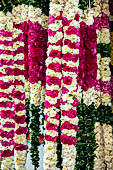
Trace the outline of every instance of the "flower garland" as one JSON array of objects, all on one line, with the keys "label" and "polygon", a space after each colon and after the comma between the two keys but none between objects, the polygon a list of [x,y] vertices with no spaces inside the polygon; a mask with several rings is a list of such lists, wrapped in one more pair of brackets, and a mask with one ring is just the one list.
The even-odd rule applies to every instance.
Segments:
[{"label": "flower garland", "polygon": [[[112,27],[113,23],[113,2],[111,1],[109,2],[111,2],[109,6],[110,10],[110,32],[111,30],[110,35],[111,50],[110,57],[111,55],[111,90],[113,87],[113,25]],[[113,112],[113,90],[111,91],[112,103],[112,114]],[[113,140],[113,133],[112,134],[112,142]],[[113,159],[112,161],[112,168],[113,166]],[[113,154],[113,149],[112,151],[112,156]],[[113,132],[113,128],[112,131]],[[112,144],[113,146],[113,143]]]},{"label": "flower garland", "polygon": [[[74,2],[70,0],[68,0],[65,5],[65,7],[63,11],[63,27],[64,35],[62,51],[63,56],[62,59],[62,83],[61,110],[62,108],[61,117],[61,124],[60,128],[61,130],[61,134],[60,138],[62,145],[62,169],[70,169],[74,170],[75,165],[76,151],[75,144],[76,146],[76,136],[78,129],[78,120],[76,108],[77,107],[79,103],[76,95],[77,87],[77,76],[79,63],[78,56],[79,58],[80,48],[80,25],[79,14],[77,13],[78,7],[77,9],[78,4],[78,0]],[[76,3],[76,8],[75,6]]]},{"label": "flower garland", "polygon": [[[104,88],[105,94],[101,93],[102,106],[103,105],[107,106],[107,105],[111,107],[111,93],[110,88],[111,86],[107,84],[110,84],[111,77],[111,72],[109,67],[110,61],[110,51],[105,57],[103,52],[102,54],[101,65],[101,73],[102,81],[107,85],[106,89],[104,85]],[[106,114],[105,115],[105,122],[106,122],[103,126],[104,136],[105,154],[105,160],[106,168],[110,170],[112,169],[112,146],[113,142],[112,133],[112,127],[113,119],[110,120],[112,121],[108,121],[111,113],[111,109],[110,108],[110,112]],[[103,28],[101,32],[101,43],[102,43],[106,44],[104,45],[110,47],[110,34],[109,21],[108,20],[107,24],[106,24],[108,28],[106,29]],[[103,0],[102,7],[102,12],[108,17],[105,17],[109,20],[109,4],[108,0],[107,1]],[[102,16],[103,20],[105,19],[104,15]],[[104,52],[104,47],[103,50]],[[107,125],[110,124],[112,125]]]},{"label": "flower garland", "polygon": [[14,113],[14,102],[12,98],[13,91],[14,87],[14,80],[13,75],[9,74],[8,70],[13,68],[13,62],[14,64],[13,55],[13,50],[12,31],[13,25],[12,20],[12,16],[10,12],[6,13],[0,12],[0,109],[0,134],[0,152],[1,164],[1,168],[2,170],[7,169],[5,170],[12,169],[13,169],[14,165],[14,139],[13,141],[14,133],[14,129],[15,125],[14,118],[15,114]]},{"label": "flower garland", "polygon": [[[25,73],[24,51],[24,40],[23,33],[21,29],[21,24],[23,21],[24,20],[20,20],[22,14],[22,10],[21,6],[16,6],[18,7],[14,7],[12,12],[13,16],[13,44],[14,54],[13,52],[14,58],[14,78],[15,78],[13,95],[15,106],[15,134],[14,138],[15,144],[14,156],[15,166],[16,170],[22,169],[20,170],[25,170],[26,159],[27,149],[27,144],[26,135],[28,130],[26,126],[26,117],[25,98]],[[11,72],[11,69],[8,71]]]},{"label": "flower garland", "polygon": [[101,170],[101,169],[105,170],[105,165],[104,161],[105,157],[104,148],[105,150],[104,145],[104,140],[103,135],[104,131],[103,133],[103,128],[101,124],[99,123],[101,122],[96,122],[95,126],[95,130],[94,130],[96,134],[96,143],[98,147],[97,148],[95,151],[96,156],[95,159],[94,170],[98,170],[96,169]]},{"label": "flower garland", "polygon": [[[98,69],[99,67],[98,75],[98,79],[96,87],[97,92],[98,91],[100,91],[100,104],[101,104],[98,109],[99,114],[97,116],[97,121],[98,119],[101,123],[101,126],[103,126],[103,123],[108,123],[112,124],[112,118],[110,118],[111,110],[110,105],[111,107],[111,95],[110,76],[111,74],[109,66],[110,61],[109,54],[110,50],[109,46],[110,40],[109,27],[108,14],[109,16],[108,3],[107,1],[99,1],[97,2],[96,0],[95,4],[96,6],[100,6],[98,13],[98,17],[96,14],[95,22],[97,29],[98,44],[97,48],[98,52]],[[98,157],[99,153],[98,152],[100,146],[101,150],[105,150],[105,148],[103,148],[103,145],[99,145],[99,146],[97,149],[96,156],[97,154],[98,161],[100,161],[100,167],[97,168],[104,168],[103,169],[108,166],[109,166],[107,161],[106,163],[106,160],[101,160],[103,159]],[[107,154],[109,153],[105,151],[105,158],[106,156],[106,152]],[[102,139],[105,142],[108,140]],[[95,165],[96,165],[97,160],[96,158]],[[104,138],[104,134],[103,132],[103,137],[101,138]],[[106,145],[106,143],[103,144]],[[96,170],[97,167],[95,167]],[[104,129],[103,130],[104,132]],[[98,144],[98,141],[97,142]]]},{"label": "flower garland", "polygon": [[44,134],[45,134],[44,156],[44,170],[49,169],[55,169],[56,165],[57,155],[56,156],[57,145],[58,131],[60,112],[60,98],[61,80],[62,76],[61,71],[61,67],[62,45],[63,33],[62,26],[63,28],[62,19],[62,14],[63,8],[62,1],[58,2],[53,0],[50,4],[50,15],[49,20],[48,39],[48,49],[47,53],[48,57],[46,61],[47,70],[46,71],[46,86],[45,107],[44,113],[45,115],[45,123],[44,121],[45,130]]},{"label": "flower garland", "polygon": [[81,46],[79,61],[79,65],[78,82],[80,86],[81,84],[82,90],[82,99],[77,108],[78,114],[79,120],[80,118],[79,124],[79,128],[80,126],[77,136],[78,140],[77,147],[78,155],[77,153],[77,158],[76,169],[93,169],[94,159],[95,155],[94,152],[96,148],[96,143],[95,139],[94,126],[96,119],[96,115],[97,111],[94,105],[95,99],[96,99],[94,85],[95,87],[95,83],[97,76],[97,64],[96,59],[97,61],[96,50],[97,42],[96,37],[97,39],[96,32],[96,28],[95,28],[93,12],[91,9],[88,9],[82,12],[84,13],[81,15],[82,21],[80,24],[80,35],[81,33],[80,40],[80,48]]},{"label": "flower garland", "polygon": [[41,133],[41,120],[43,116],[43,111],[42,106],[44,102],[44,98],[45,92],[44,88],[45,84],[45,69],[46,69],[44,65],[45,65],[47,46],[47,23],[48,17],[42,15],[42,10],[41,12],[40,8],[34,8],[33,6],[29,6],[29,11],[28,15],[29,19],[28,22],[29,26],[28,39],[28,53],[29,73],[30,91],[30,95],[31,113],[32,113],[30,121],[31,139],[31,147],[30,149],[32,160],[33,165],[35,165],[35,167],[39,167],[39,146],[43,141],[41,138],[44,136]]}]

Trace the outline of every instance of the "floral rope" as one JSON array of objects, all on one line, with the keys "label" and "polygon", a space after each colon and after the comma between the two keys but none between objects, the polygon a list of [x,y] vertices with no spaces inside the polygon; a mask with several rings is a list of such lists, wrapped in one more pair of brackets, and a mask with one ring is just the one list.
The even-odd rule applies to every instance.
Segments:
[{"label": "floral rope", "polygon": [[[14,61],[14,74],[15,78],[13,95],[15,106],[15,134],[14,138],[15,144],[14,156],[15,166],[16,170],[23,169],[21,170],[25,170],[26,159],[27,149],[27,144],[26,135],[28,130],[26,126],[26,117],[25,98],[25,75],[24,48],[24,40],[23,33],[21,29],[21,26],[22,20],[19,19],[22,14],[22,10],[21,6],[16,6],[18,7],[14,7],[12,12],[13,14],[13,27],[14,25],[13,32],[13,37]],[[9,71],[11,71],[10,69]]]},{"label": "floral rope", "polygon": [[[62,59],[62,87],[61,110],[62,108],[61,117],[61,125],[60,130],[61,128],[61,134],[60,138],[62,145],[62,169],[70,169],[74,170],[75,165],[76,151],[75,144],[76,146],[76,134],[78,130],[78,120],[76,108],[79,105],[78,100],[76,96],[76,92],[78,87],[77,81],[77,77],[79,62],[78,58],[79,56],[80,50],[79,52],[80,46],[80,26],[79,15],[77,12],[78,1],[74,2],[70,0],[66,2],[65,7],[63,11],[63,27],[64,35],[62,51],[63,56]],[[67,13],[67,9],[68,7],[68,11]],[[75,6],[76,3],[76,8]]]},{"label": "floral rope", "polygon": [[46,71],[46,89],[45,104],[45,108],[44,112],[45,116],[45,124],[44,122],[45,128],[45,133],[44,131],[45,136],[44,155],[44,170],[50,169],[52,170],[53,169],[54,170],[56,166],[57,155],[56,154],[58,133],[59,120],[60,114],[59,115],[60,109],[60,98],[61,80],[62,76],[61,71],[62,43],[63,36],[62,23],[62,4],[61,6],[62,1],[58,2],[52,1],[50,4],[50,15],[49,20],[48,39],[48,49],[47,53],[48,57],[46,61],[47,70]]},{"label": "floral rope", "polygon": [[13,69],[14,60],[13,59],[13,47],[12,34],[12,30],[13,26],[12,17],[11,13],[3,14],[5,13],[1,12],[0,15],[1,20],[0,21],[0,66],[0,109],[1,107],[0,114],[0,158],[2,159],[1,164],[1,169],[4,170],[12,170],[14,167],[14,139],[13,141],[14,133],[14,129],[15,125],[14,116],[15,116],[14,111],[14,102],[12,98],[13,91],[14,87],[14,79],[13,75],[9,74],[8,70],[11,68]]},{"label": "floral rope", "polygon": [[104,140],[103,135],[104,131],[103,133],[103,128],[101,124],[99,123],[101,122],[96,122],[95,126],[95,130],[94,130],[96,134],[96,143],[98,147],[97,148],[95,151],[96,156],[95,159],[94,170],[105,170],[105,165],[104,161],[105,157],[104,148],[105,150],[104,145]]},{"label": "floral rope", "polygon": [[[40,8],[34,8],[33,6],[29,6],[28,19],[29,28],[28,35],[28,54],[29,72],[30,92],[31,115],[30,123],[31,139],[31,146],[30,150],[32,158],[32,162],[35,167],[39,167],[39,149],[40,143],[44,142],[43,141],[42,138],[43,136],[41,133],[41,124],[43,112],[42,106],[44,102],[45,98],[45,72],[46,68],[45,65],[47,46],[47,23],[48,17],[42,15],[42,10],[41,12]],[[42,139],[42,142],[39,141],[41,141]]]}]

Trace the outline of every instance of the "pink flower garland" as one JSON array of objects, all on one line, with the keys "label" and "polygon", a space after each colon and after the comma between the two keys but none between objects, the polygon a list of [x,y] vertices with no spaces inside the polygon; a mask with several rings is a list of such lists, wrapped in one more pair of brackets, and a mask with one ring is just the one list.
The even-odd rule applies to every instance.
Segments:
[{"label": "pink flower garland", "polygon": [[[50,17],[49,21],[48,38],[48,49],[47,53],[48,57],[46,61],[47,70],[46,71],[46,88],[45,107],[45,112],[44,110],[45,118],[45,136],[44,155],[44,170],[50,169],[52,170],[53,169],[54,170],[56,166],[57,155],[56,154],[58,133],[59,120],[60,114],[59,115],[60,99],[61,80],[62,76],[61,72],[61,68],[62,46],[62,40],[63,36],[62,27],[62,9],[61,4],[58,4],[54,2],[51,2],[50,5]],[[57,9],[57,13],[55,12]]]},{"label": "pink flower garland", "polygon": [[[22,20],[20,20],[20,23],[17,22],[16,17],[18,18],[19,16],[14,14],[18,12],[18,7],[15,7],[13,10],[13,42],[14,54],[13,52],[14,60],[14,79],[15,77],[14,85],[13,96],[15,107],[14,105],[15,111],[15,130],[14,143],[15,141],[14,148],[14,154],[15,166],[16,170],[22,169],[20,170],[25,170],[26,159],[27,149],[27,144],[26,135],[28,130],[26,124],[26,116],[25,97],[25,66],[24,57],[25,59],[24,52],[24,39],[22,30]],[[22,10],[21,7],[19,8],[20,12]],[[18,63],[18,59],[19,57],[20,61]],[[22,14],[20,13],[19,13],[20,15]],[[21,33],[21,37],[20,35]]]},{"label": "pink flower garland", "polygon": [[[2,159],[1,166],[2,169],[7,168],[5,169],[9,168],[13,169],[14,165],[13,159],[14,151],[14,139],[13,141],[14,133],[14,129],[15,125],[14,118],[15,115],[14,110],[14,101],[12,100],[14,85],[13,76],[9,75],[9,74],[7,71],[8,69],[13,68],[14,61],[13,58],[13,50],[12,31],[12,26],[13,28],[12,21],[12,16],[10,15],[5,14],[1,13],[0,15],[1,19],[0,24],[1,24],[0,33],[0,158]],[[5,24],[3,23],[7,23],[5,28]],[[8,26],[9,24],[10,26],[10,27]]]},{"label": "pink flower garland", "polygon": [[[77,107],[79,103],[77,97],[77,92],[76,94],[78,87],[77,78],[79,62],[80,48],[80,16],[77,12],[77,6],[75,9],[74,3],[69,1],[67,1],[63,13],[63,21],[64,37],[62,51],[63,55],[62,60],[62,76],[63,74],[62,83],[62,98],[61,107],[62,111],[61,118],[61,125],[60,130],[61,128],[61,134],[60,139],[62,143],[62,157],[63,161],[62,162],[63,170],[68,169],[74,170],[76,154],[76,147],[75,149],[76,141],[76,136],[78,129],[78,120],[76,108]],[[70,9],[73,9],[72,13],[69,12],[65,14],[66,9],[67,10],[67,6],[69,8],[68,11],[70,11]]]}]

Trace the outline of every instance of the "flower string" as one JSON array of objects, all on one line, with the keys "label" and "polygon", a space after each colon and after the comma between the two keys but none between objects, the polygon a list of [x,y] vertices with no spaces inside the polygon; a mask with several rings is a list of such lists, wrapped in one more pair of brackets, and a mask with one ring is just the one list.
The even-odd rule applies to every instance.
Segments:
[{"label": "flower string", "polygon": [[95,159],[94,170],[98,170],[96,169],[101,170],[103,170],[101,169],[105,170],[105,166],[106,168],[104,161],[105,157],[104,148],[105,150],[104,145],[104,140],[103,135],[104,131],[103,133],[103,126],[99,123],[101,122],[96,122],[95,126],[95,130],[94,130],[96,134],[96,143],[98,147],[97,148],[95,151],[96,156]]},{"label": "flower string", "polygon": [[62,17],[62,7],[61,0],[59,3],[54,1],[53,0],[50,4],[50,14],[49,19],[48,38],[48,46],[47,55],[48,57],[46,61],[46,68],[47,66],[46,75],[46,89],[45,104],[45,108],[44,112],[45,116],[45,124],[44,122],[45,129],[45,133],[44,131],[45,136],[44,155],[44,170],[50,169],[52,170],[53,169],[54,170],[56,166],[57,155],[56,154],[57,145],[58,131],[59,121],[60,113],[59,115],[60,109],[60,98],[61,80],[62,76],[61,71],[61,67],[62,49],[62,45],[63,33],[62,26],[63,28]]},{"label": "flower string", "polygon": [[[15,131],[14,142],[15,140],[14,156],[15,166],[16,170],[22,169],[20,170],[25,170],[26,159],[27,149],[27,144],[26,135],[28,130],[27,128],[26,121],[26,117],[25,98],[25,75],[24,48],[24,39],[23,32],[21,29],[21,23],[24,21],[19,19],[22,14],[22,10],[21,6],[18,6],[13,8],[13,31],[13,44],[14,54],[13,52],[14,58],[14,76],[15,78],[13,95],[15,107]],[[11,73],[11,70],[10,71]]]},{"label": "flower string", "polygon": [[76,108],[77,107],[79,103],[76,94],[78,86],[77,80],[77,76],[79,63],[78,56],[79,58],[80,48],[80,17],[78,13],[77,12],[78,8],[74,5],[78,6],[78,1],[72,1],[70,0],[66,2],[65,7],[63,11],[63,27],[64,35],[62,51],[63,56],[62,59],[62,86],[61,107],[61,124],[60,128],[61,130],[61,134],[60,138],[62,145],[62,164],[63,170],[67,169],[71,169],[74,170],[75,165],[76,151],[76,146],[75,148],[76,142],[76,136],[78,129],[78,120]]},{"label": "flower string", "polygon": [[14,102],[12,97],[13,97],[14,82],[13,71],[11,76],[8,71],[10,68],[13,69],[14,60],[13,57],[13,50],[12,31],[13,27],[12,16],[10,12],[6,13],[0,12],[0,151],[1,165],[1,169],[4,170],[4,169],[9,170],[9,169],[12,170],[14,167],[14,139],[13,141],[15,124],[14,117],[15,116],[14,109]]}]

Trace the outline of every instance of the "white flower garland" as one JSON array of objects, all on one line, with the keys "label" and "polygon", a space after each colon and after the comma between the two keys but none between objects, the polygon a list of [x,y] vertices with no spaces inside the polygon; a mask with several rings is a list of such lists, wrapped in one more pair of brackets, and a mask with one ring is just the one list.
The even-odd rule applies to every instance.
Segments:
[{"label": "white flower garland", "polygon": [[94,162],[95,160],[94,169],[95,170],[105,170],[105,165],[104,161],[105,157],[104,148],[105,150],[104,145],[104,143],[103,132],[104,134],[103,130],[103,126],[98,122],[96,122],[95,126],[95,130],[94,131],[96,134],[96,143],[98,147],[97,148],[95,151],[96,156]]}]

